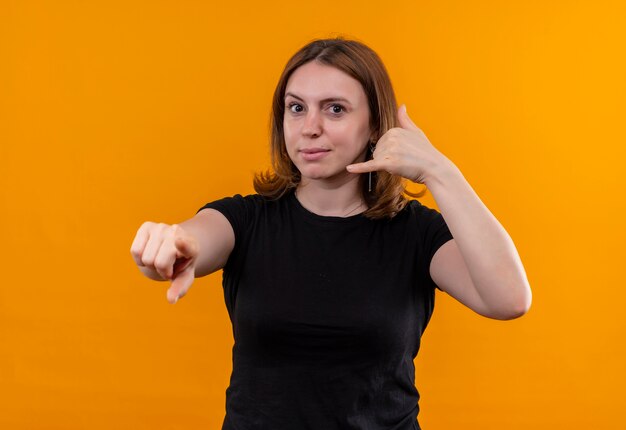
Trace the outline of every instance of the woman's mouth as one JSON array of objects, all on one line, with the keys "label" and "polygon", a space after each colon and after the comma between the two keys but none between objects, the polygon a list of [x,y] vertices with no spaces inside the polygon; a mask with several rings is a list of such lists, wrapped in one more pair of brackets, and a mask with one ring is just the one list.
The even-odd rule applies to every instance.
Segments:
[{"label": "woman's mouth", "polygon": [[307,148],[309,149],[304,149],[300,151],[303,159],[307,161],[316,161],[321,159],[327,155],[331,150],[320,148]]}]

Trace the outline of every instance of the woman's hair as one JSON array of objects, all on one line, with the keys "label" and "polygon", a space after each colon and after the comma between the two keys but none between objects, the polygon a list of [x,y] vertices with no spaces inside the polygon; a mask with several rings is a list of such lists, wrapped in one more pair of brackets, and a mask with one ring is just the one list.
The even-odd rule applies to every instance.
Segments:
[{"label": "woman's hair", "polygon": [[[336,38],[314,40],[296,52],[286,65],[279,80],[274,93],[270,121],[271,156],[272,170],[256,173],[253,184],[256,192],[263,196],[274,199],[279,198],[291,189],[297,187],[301,179],[300,172],[290,158],[286,149],[283,126],[283,119],[285,111],[284,97],[288,80],[296,69],[312,61],[339,69],[361,83],[367,98],[370,112],[370,125],[373,139],[376,143],[385,132],[398,125],[397,114],[397,104],[391,82],[385,67],[378,55],[370,48],[358,41]],[[372,188],[369,192],[368,173],[361,174],[360,183],[363,197],[368,207],[363,215],[372,219],[391,218],[404,208],[408,201],[405,195],[416,197],[423,195],[425,191],[416,194],[406,191],[406,181],[401,177],[382,170],[371,174]],[[368,149],[366,160],[372,159],[372,152]]]}]

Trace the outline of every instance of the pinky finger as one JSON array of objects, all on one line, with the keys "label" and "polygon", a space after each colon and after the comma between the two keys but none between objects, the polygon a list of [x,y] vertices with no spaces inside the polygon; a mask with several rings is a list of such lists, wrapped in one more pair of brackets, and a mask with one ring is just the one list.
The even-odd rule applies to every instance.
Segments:
[{"label": "pinky finger", "polygon": [[131,254],[136,264],[141,267],[145,266],[142,261],[142,256],[149,238],[149,231],[145,222],[139,229],[134,239],[130,249]]}]

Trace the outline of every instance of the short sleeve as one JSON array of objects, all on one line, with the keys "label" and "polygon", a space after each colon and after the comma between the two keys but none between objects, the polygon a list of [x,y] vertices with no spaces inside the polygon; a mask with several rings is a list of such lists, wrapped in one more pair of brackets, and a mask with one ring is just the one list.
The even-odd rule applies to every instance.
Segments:
[{"label": "short sleeve", "polygon": [[226,266],[232,265],[233,261],[237,260],[241,249],[246,246],[249,238],[249,232],[258,208],[258,200],[256,195],[249,195],[244,197],[239,194],[230,197],[226,197],[206,204],[196,212],[206,209],[213,209],[219,211],[229,222],[233,228],[235,239],[235,245]]},{"label": "short sleeve", "polygon": [[421,236],[421,259],[423,263],[423,273],[427,278],[436,288],[440,289],[430,277],[430,264],[435,253],[442,245],[453,238],[441,213],[434,209],[428,208],[415,200],[410,202],[418,220],[419,228]]}]

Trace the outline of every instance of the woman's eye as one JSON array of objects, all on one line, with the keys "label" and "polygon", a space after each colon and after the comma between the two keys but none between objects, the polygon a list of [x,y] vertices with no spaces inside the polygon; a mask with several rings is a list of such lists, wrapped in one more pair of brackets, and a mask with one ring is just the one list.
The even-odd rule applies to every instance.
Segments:
[{"label": "woman's eye", "polygon": [[332,105],[331,109],[334,114],[338,114],[343,112],[344,110],[343,106],[339,105]]},{"label": "woman's eye", "polygon": [[297,113],[302,112],[303,108],[302,106],[296,103],[292,103],[288,105],[289,110],[294,113]]}]

